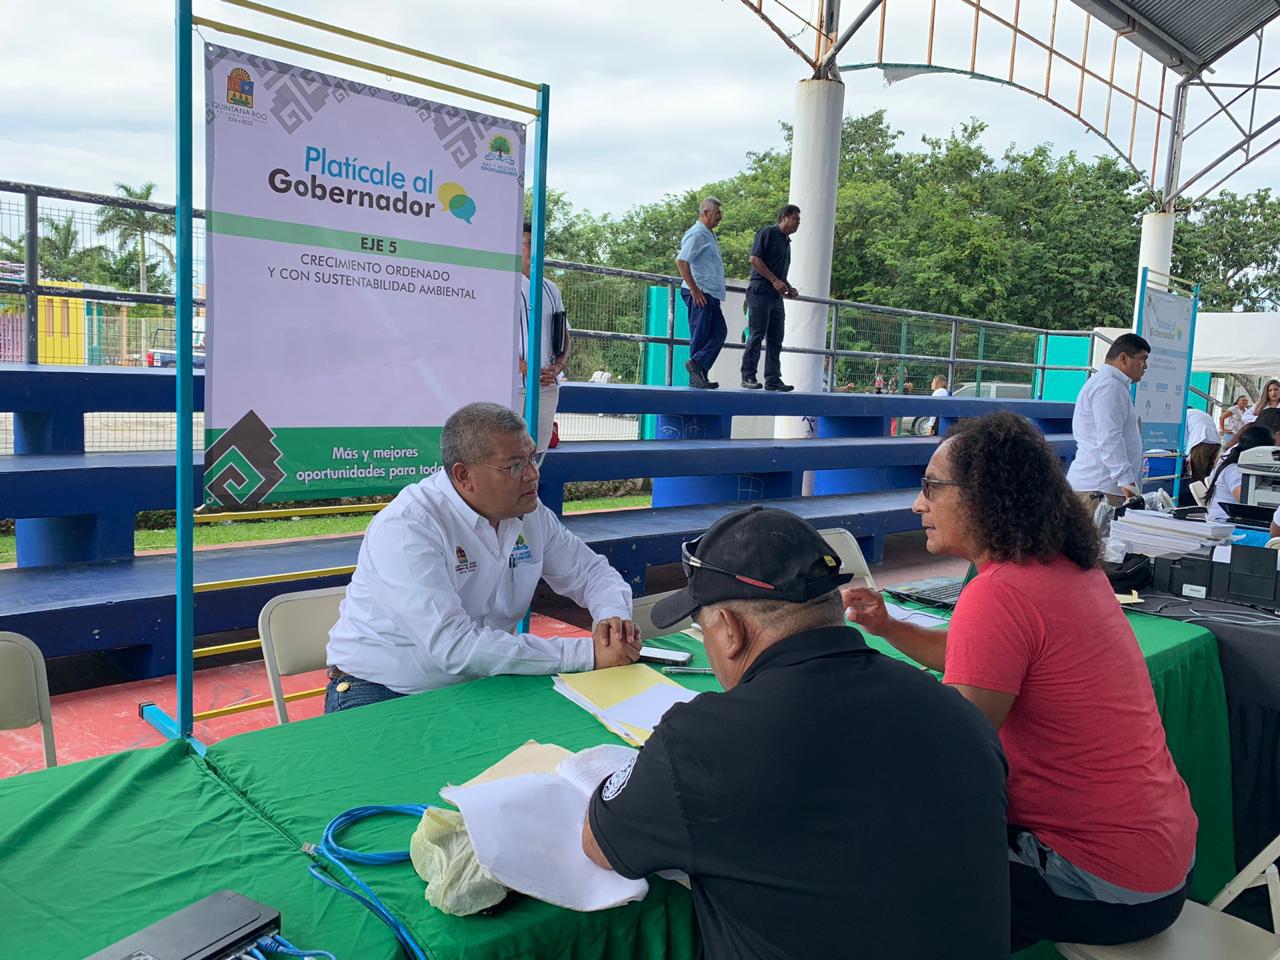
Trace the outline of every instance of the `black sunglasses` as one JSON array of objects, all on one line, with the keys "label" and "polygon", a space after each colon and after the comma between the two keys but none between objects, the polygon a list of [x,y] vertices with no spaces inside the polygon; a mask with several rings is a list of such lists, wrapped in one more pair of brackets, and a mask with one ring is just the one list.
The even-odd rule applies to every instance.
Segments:
[{"label": "black sunglasses", "polygon": [[682,544],[682,567],[687,579],[691,576],[693,568],[703,569],[719,573],[733,578],[739,581],[762,589],[771,590],[778,589],[775,585],[728,570],[708,563],[698,558],[695,553],[703,537]]},{"label": "black sunglasses", "polygon": [[964,485],[960,482],[955,480],[937,479],[922,476],[921,481],[921,489],[925,499],[931,501],[934,488],[947,486],[960,487]]}]

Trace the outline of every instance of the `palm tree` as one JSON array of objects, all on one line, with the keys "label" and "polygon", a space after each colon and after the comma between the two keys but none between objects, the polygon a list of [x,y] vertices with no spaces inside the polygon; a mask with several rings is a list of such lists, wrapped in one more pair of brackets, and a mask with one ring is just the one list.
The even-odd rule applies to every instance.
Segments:
[{"label": "palm tree", "polygon": [[[79,232],[73,214],[67,214],[61,219],[46,215],[41,217],[40,222],[44,229],[40,233],[38,245],[39,268],[42,279],[56,281],[79,281],[89,283],[102,282],[102,274],[108,255],[106,248],[100,245],[82,246]],[[0,236],[0,260],[21,264],[25,262],[25,238]]]},{"label": "palm tree", "polygon": [[[172,236],[175,231],[175,221],[172,215],[153,213],[144,210],[109,207],[102,215],[98,224],[98,233],[115,233],[117,248],[122,254],[136,247],[138,251],[138,293],[148,293],[147,262],[147,239],[151,234],[151,243],[163,253],[172,270],[176,267],[175,257],[170,247],[154,235]],[[156,186],[154,182],[148,182],[136,188],[123,183],[116,183],[117,192],[123,197],[132,200],[149,201]]]}]

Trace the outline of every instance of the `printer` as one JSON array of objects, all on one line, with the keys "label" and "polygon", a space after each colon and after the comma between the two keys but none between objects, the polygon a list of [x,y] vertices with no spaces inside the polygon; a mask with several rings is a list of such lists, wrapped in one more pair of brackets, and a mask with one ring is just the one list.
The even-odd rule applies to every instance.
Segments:
[{"label": "printer", "polygon": [[1280,447],[1272,446],[1263,446],[1247,450],[1240,455],[1237,464],[1242,474],[1240,503],[1265,507],[1274,509],[1280,505]]}]

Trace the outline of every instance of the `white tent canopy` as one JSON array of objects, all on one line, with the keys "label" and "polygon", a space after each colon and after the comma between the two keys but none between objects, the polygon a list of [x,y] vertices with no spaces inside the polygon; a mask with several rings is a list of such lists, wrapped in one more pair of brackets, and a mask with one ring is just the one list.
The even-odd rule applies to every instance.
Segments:
[{"label": "white tent canopy", "polygon": [[[1280,377],[1280,313],[1223,313],[1199,312],[1196,319],[1193,361],[1193,370],[1200,372],[1235,373],[1243,376]],[[1098,328],[1094,332],[1099,335],[1094,340],[1092,364],[1095,368],[1103,362],[1111,340],[1124,333],[1131,332],[1129,328]]]}]

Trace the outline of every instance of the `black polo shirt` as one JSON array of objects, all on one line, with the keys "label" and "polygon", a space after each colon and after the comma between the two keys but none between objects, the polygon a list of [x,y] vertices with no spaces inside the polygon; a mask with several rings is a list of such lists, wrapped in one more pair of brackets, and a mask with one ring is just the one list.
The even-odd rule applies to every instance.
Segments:
[{"label": "black polo shirt", "polygon": [[[777,224],[761,228],[755,236],[750,256],[760,258],[768,269],[780,280],[787,281],[791,257],[791,240]],[[779,295],[770,281],[760,274],[753,265],[749,278],[748,291],[753,294],[768,294]]]},{"label": "black polo shirt", "polygon": [[633,879],[673,867],[689,875],[706,958],[925,959],[965,956],[966,960],[1003,960],[1009,956],[1009,895],[1006,826],[1005,763],[994,728],[975,707],[927,673],[868,649],[856,628],[834,627],[800,633],[762,652],[732,692],[703,694],[668,711],[632,766],[604,781],[588,808],[592,832],[616,871]]}]

